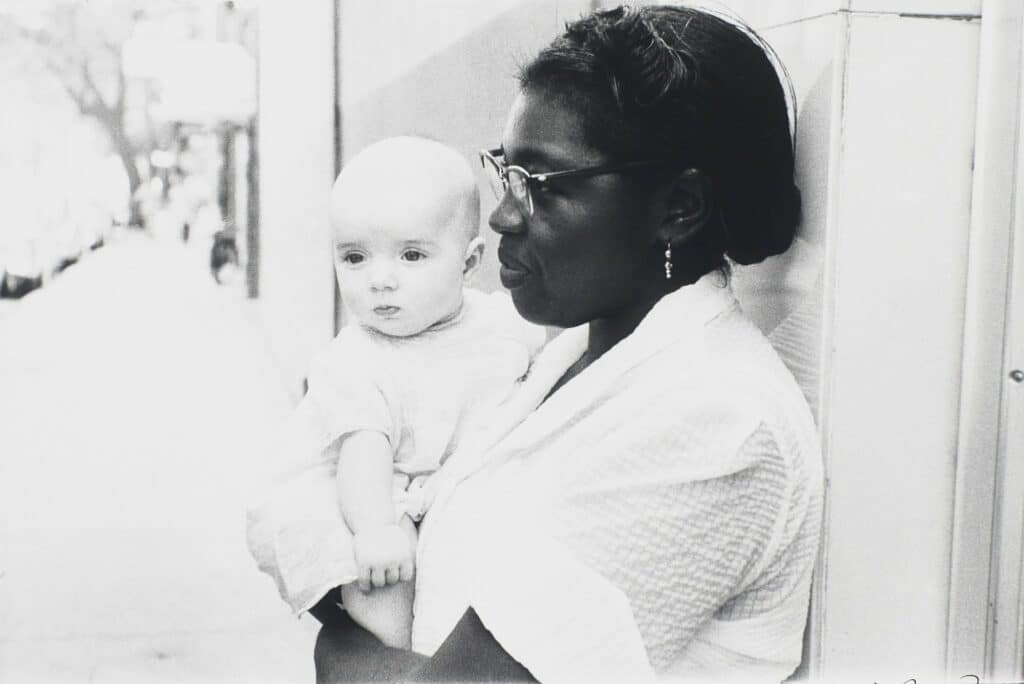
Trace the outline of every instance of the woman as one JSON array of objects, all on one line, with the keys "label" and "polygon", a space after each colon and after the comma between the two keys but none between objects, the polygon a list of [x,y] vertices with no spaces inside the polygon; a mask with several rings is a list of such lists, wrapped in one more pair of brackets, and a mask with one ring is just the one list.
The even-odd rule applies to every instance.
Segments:
[{"label": "woman", "polygon": [[419,548],[414,649],[432,658],[386,649],[349,622],[326,626],[317,644],[320,681],[375,678],[444,679],[623,679],[655,676],[785,678],[797,667],[820,522],[822,476],[813,423],[799,389],[761,334],[743,318],[728,286],[729,262],[753,263],[788,249],[799,219],[799,194],[793,183],[793,149],[784,90],[763,42],[732,22],[689,8],[647,7],[597,12],[573,24],[523,70],[499,149],[481,154],[500,196],[489,225],[500,234],[501,279],[521,314],[533,322],[569,328],[546,347],[523,384],[524,420],[488,450],[487,467],[464,478],[438,498],[423,524]]}]

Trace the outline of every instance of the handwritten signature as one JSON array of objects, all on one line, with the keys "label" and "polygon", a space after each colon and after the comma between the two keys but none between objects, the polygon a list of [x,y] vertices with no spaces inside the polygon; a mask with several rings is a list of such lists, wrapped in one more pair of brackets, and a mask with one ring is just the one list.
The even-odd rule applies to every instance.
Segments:
[{"label": "handwritten signature", "polygon": [[[961,680],[966,680],[966,684],[980,684],[981,680],[979,676],[972,674],[966,674],[958,678]],[[915,678],[911,678],[906,680],[901,684],[918,684],[918,680]],[[879,684],[876,681],[875,684]]]}]

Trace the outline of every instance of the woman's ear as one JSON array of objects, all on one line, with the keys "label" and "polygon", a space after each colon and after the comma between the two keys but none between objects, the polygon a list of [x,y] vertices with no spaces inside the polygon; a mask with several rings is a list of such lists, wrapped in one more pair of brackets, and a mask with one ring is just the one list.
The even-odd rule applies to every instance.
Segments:
[{"label": "woman's ear", "polygon": [[465,283],[469,282],[481,266],[483,253],[485,245],[484,239],[478,236],[470,241],[466,248],[464,259],[463,279]]},{"label": "woman's ear", "polygon": [[670,182],[664,208],[663,220],[657,234],[659,241],[676,246],[683,245],[704,229],[711,220],[714,205],[712,193],[712,185],[710,177],[700,169],[688,168],[678,173]]}]

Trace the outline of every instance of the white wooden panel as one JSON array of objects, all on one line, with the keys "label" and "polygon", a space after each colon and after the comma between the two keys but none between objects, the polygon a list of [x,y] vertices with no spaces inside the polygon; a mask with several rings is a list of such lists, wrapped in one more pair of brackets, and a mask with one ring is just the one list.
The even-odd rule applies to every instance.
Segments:
[{"label": "white wooden panel", "polygon": [[[996,681],[1020,681],[1024,675],[1024,551],[1024,383],[1011,379],[1011,373],[1024,372],[1024,230],[1024,193],[1020,190],[1024,172],[1024,142],[1018,137],[1014,226],[1011,238],[1011,270],[1009,294],[1006,300],[1007,326],[1001,387],[1001,414],[1000,418],[997,522],[993,556],[995,567],[992,601],[994,605],[990,635],[991,659],[990,676]],[[1022,101],[1018,133],[1024,128],[1024,101]]]},{"label": "white wooden panel", "polygon": [[1000,412],[1000,390],[1004,383],[1004,335],[1007,312],[1006,298],[1016,173],[1017,135],[1020,108],[1021,40],[1023,8],[1019,0],[990,0],[986,3],[980,43],[978,96],[965,323],[956,478],[955,511],[947,651],[947,673],[986,673],[988,659],[987,630],[991,620],[989,599],[999,439],[996,422]]},{"label": "white wooden panel", "polygon": [[[1004,378],[1002,421],[1000,433],[1001,467],[999,471],[999,520],[996,539],[996,582],[994,588],[994,602],[993,629],[990,636],[992,654],[991,677],[997,681],[1020,681],[1024,675],[1024,556],[1024,457],[1024,385]],[[1010,301],[1013,305],[1007,338],[1006,375],[1012,370],[1024,370],[1024,316],[1020,315],[1024,297],[1024,229],[1019,222],[1015,234],[1013,290]],[[1024,209],[1022,201],[1018,210]]]},{"label": "white wooden panel", "polygon": [[285,379],[291,389],[299,391],[312,352],[333,335],[333,276],[327,217],[329,190],[333,181],[333,111],[332,0],[317,0],[299,3],[263,3],[260,20],[259,117],[261,256],[260,271],[260,310]]},{"label": "white wooden panel", "polygon": [[826,576],[824,675],[881,678],[939,675],[944,671],[953,483],[962,335],[978,28],[976,23],[851,14],[838,193],[829,410],[830,508]]},{"label": "white wooden panel", "polygon": [[720,8],[724,5],[737,14],[746,22],[759,31],[786,24],[810,20],[824,15],[833,14],[846,8],[851,0],[794,0],[778,1],[752,0],[728,0],[721,2],[714,0],[698,1],[687,4],[712,8]]},{"label": "white wooden panel", "polygon": [[851,12],[877,12],[915,14],[932,16],[973,15],[977,16],[981,15],[982,0],[849,0]]},{"label": "white wooden panel", "polygon": [[351,104],[419,66],[433,55],[442,51],[515,5],[523,4],[524,0],[490,0],[485,3],[474,0],[432,0],[429,4],[412,0],[375,0],[371,3],[360,0],[339,0],[340,15],[343,38],[340,42],[341,60],[346,75],[341,81],[341,98]]},{"label": "white wooden panel", "polygon": [[[757,30],[761,31],[782,25],[810,20],[847,9],[850,0],[685,0],[681,2],[674,2],[663,0],[645,0],[628,4],[636,5],[683,4],[736,16]],[[599,7],[607,9],[623,4],[617,0],[600,0]]]}]

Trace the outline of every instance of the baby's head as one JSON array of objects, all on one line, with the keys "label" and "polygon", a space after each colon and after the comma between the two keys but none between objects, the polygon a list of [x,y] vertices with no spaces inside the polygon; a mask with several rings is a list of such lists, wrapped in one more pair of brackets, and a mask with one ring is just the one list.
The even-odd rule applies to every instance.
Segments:
[{"label": "baby's head", "polygon": [[462,287],[479,266],[484,242],[478,237],[479,199],[474,177],[467,161],[456,151],[436,141],[411,137],[396,137],[377,142],[359,153],[343,168],[331,191],[330,212],[334,241],[334,263],[342,299],[349,312],[365,326],[393,336],[410,337],[456,314],[462,303]]}]

